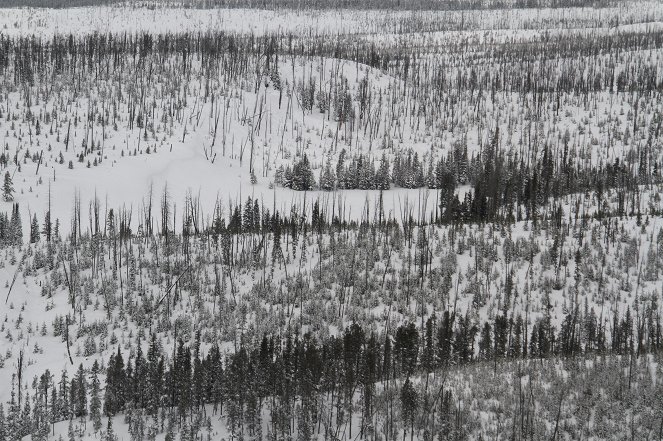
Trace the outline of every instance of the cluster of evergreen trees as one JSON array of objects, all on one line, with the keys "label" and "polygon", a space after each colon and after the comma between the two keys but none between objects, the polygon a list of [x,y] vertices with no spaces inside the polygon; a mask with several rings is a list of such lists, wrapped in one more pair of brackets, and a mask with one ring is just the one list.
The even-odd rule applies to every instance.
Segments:
[{"label": "cluster of evergreen trees", "polygon": [[[66,378],[55,387],[52,380],[32,393],[31,400],[16,378],[16,393],[6,407],[5,433],[39,433],[55,419],[74,419],[89,415],[97,422],[101,395],[107,415],[137,410],[155,415],[158,409],[179,409],[178,415],[196,415],[204,404],[214,405],[226,415],[234,433],[256,433],[260,416],[257,410],[269,404],[274,433],[292,433],[292,427],[323,427],[321,403],[330,399],[343,413],[340,425],[353,412],[360,412],[364,421],[375,417],[375,396],[387,382],[397,384],[404,418],[411,434],[418,421],[412,416],[425,408],[420,389],[411,385],[419,375],[472,362],[495,363],[504,360],[588,354],[617,354],[638,355],[661,350],[662,339],[658,305],[654,297],[641,296],[636,310],[600,310],[575,304],[564,307],[565,315],[558,329],[552,323],[550,299],[544,297],[542,313],[534,317],[510,310],[516,298],[524,296],[508,274],[496,315],[481,323],[472,312],[462,314],[450,308],[438,317],[422,316],[418,327],[410,321],[380,334],[353,324],[341,336],[328,338],[317,335],[269,335],[257,343],[251,334],[229,355],[197,337],[189,346],[179,340],[173,348],[162,347],[163,338],[154,335],[145,356],[137,344],[135,353],[115,353],[107,365]],[[272,240],[272,260],[285,261],[292,248],[301,247],[301,254],[306,256],[306,233],[344,231],[329,226],[354,228],[335,221],[314,201],[310,217],[295,207],[288,213],[270,212],[253,197],[231,207],[227,218],[217,209],[209,227],[199,224],[195,198],[186,198],[181,237],[174,236],[174,226],[166,221],[172,211],[165,196],[161,212],[166,220],[165,240],[148,241],[172,254],[173,244],[180,244],[186,254],[196,245],[195,237],[200,237],[204,249],[220,242],[220,259],[228,269],[243,259],[257,263]],[[109,210],[105,228],[93,201],[89,233],[60,244],[68,262],[67,283],[88,286],[83,272],[107,258],[110,267],[124,261],[127,275],[124,286],[127,293],[136,292],[143,259],[137,258],[130,242],[145,243],[132,233],[127,213]],[[368,239],[348,244],[349,249],[368,248],[372,238],[387,233],[394,248],[403,235],[416,246],[412,279],[426,280],[427,254],[424,228],[414,235],[411,225],[401,228],[393,222],[361,223],[357,233]],[[555,221],[549,230],[555,239],[550,253],[555,260],[560,255],[557,222],[564,222],[556,210],[548,210]],[[343,264],[340,234],[335,252],[319,243],[321,254],[335,253],[338,266],[354,268],[355,264]],[[477,260],[496,258],[486,244],[474,242]],[[60,317],[53,329],[67,341],[67,327],[73,320],[69,315],[65,321]],[[477,288],[471,310],[481,310],[489,293]],[[74,311],[93,294],[70,291]],[[146,205],[140,232],[155,234],[149,223],[152,215]],[[581,288],[581,251],[576,252],[576,285],[572,294]],[[651,253],[642,278],[656,280],[656,268],[650,276],[648,266],[656,263],[656,252]],[[105,388],[93,385],[99,369],[108,373]],[[216,273],[215,297],[223,298],[223,282]],[[417,283],[401,287],[405,295],[417,296]],[[176,281],[186,291],[199,283],[184,278]],[[79,331],[83,336],[95,325],[80,323]],[[110,313],[116,300],[103,294],[101,289]],[[126,312],[140,310],[127,299]],[[356,411],[349,404],[358,398],[362,400]],[[452,272],[443,274],[444,284],[449,285]],[[38,224],[34,218],[32,233],[39,237]],[[365,289],[358,283],[356,293],[369,288],[368,274]],[[64,275],[52,277],[65,286]],[[75,250],[86,259],[74,261]],[[121,277],[122,265],[112,271]],[[146,310],[154,311],[154,298]],[[57,252],[48,247],[51,260]],[[74,225],[81,214],[74,211]],[[663,233],[659,233],[658,244],[663,243]],[[451,227],[448,234],[463,229]]]},{"label": "cluster of evergreen trees", "polygon": [[453,173],[445,159],[436,160],[431,156],[429,160],[427,169],[417,153],[410,150],[406,153],[394,155],[392,168],[386,154],[383,154],[377,167],[374,160],[368,155],[356,155],[348,159],[344,148],[340,153],[334,168],[329,159],[320,173],[320,189],[327,191],[339,189],[387,190],[394,186],[404,188],[418,188],[445,189],[454,190],[458,179],[462,182],[466,181],[467,157],[466,149],[463,157],[453,160]]},{"label": "cluster of evergreen trees", "polygon": [[[203,354],[199,330],[189,346],[179,339],[172,350],[163,347],[163,340],[152,334],[146,355],[140,338],[128,356],[118,348],[107,363],[105,387],[100,384],[99,375],[103,369],[96,361],[87,372],[81,364],[71,380],[65,369],[57,382],[48,370],[32,383],[32,397],[12,380],[13,391],[5,413],[0,405],[0,441],[6,441],[30,434],[44,440],[55,421],[91,418],[95,432],[102,428],[102,414],[108,416],[139,410],[148,415],[157,415],[165,409],[177,410],[179,424],[185,424],[189,415],[199,414],[206,404],[226,416],[228,427],[233,436],[257,438],[262,434],[263,408],[268,407],[270,432],[280,436],[293,436],[295,426],[301,439],[310,439],[316,430],[331,434],[332,427],[349,420],[354,412],[360,413],[362,434],[366,435],[377,420],[375,397],[391,384],[400,389],[401,424],[411,425],[405,429],[413,432],[416,412],[431,412],[410,379],[429,373],[472,362],[496,363],[507,360],[556,356],[569,357],[585,354],[641,354],[660,351],[663,343],[655,299],[642,317],[633,318],[629,309],[622,316],[615,310],[611,332],[599,326],[594,310],[575,308],[568,313],[558,332],[545,314],[528,330],[522,316],[509,317],[505,311],[480,326],[469,317],[445,310],[439,319],[434,313],[420,328],[411,323],[400,324],[393,333],[378,334],[353,323],[341,335],[319,340],[311,335],[264,336],[257,344],[241,344],[233,353],[223,354],[216,342]],[[334,424],[329,424],[324,408],[336,408]],[[453,427],[453,421],[438,421],[434,427]],[[448,403],[442,406],[442,419],[450,417]],[[387,422],[394,415],[383,415]]]},{"label": "cluster of evergreen trees", "polygon": [[[505,221],[509,222],[536,217],[539,210],[547,205],[551,199],[556,200],[568,194],[594,192],[599,200],[599,215],[608,215],[604,203],[608,190],[617,190],[618,202],[614,215],[637,214],[640,210],[638,202],[641,185],[661,183],[660,162],[652,159],[647,151],[639,155],[636,168],[618,160],[604,165],[587,165],[570,157],[568,143],[563,144],[561,151],[545,145],[541,156],[534,160],[522,157],[517,153],[508,152],[499,147],[499,130],[496,130],[491,143],[484,147],[481,155],[474,155],[468,160],[466,146],[456,145],[446,157],[434,160],[430,154],[427,167],[413,151],[394,157],[392,171],[384,154],[376,171],[374,161],[363,155],[357,155],[347,161],[345,149],[341,151],[335,167],[328,160],[320,173],[320,189],[327,191],[339,189],[387,190],[393,185],[404,188],[427,188],[440,190],[437,220],[446,223]],[[297,190],[311,190],[316,188],[308,160],[305,155],[293,168],[277,171],[275,183]],[[458,184],[469,183],[473,191],[465,193],[461,201],[456,191]],[[658,137],[663,126],[659,123],[652,128],[651,139]]]},{"label": "cluster of evergreen trees", "polygon": [[[401,80],[409,86],[389,93],[366,76],[359,80],[354,94],[342,73],[331,76],[329,91],[313,75],[292,79],[302,86],[292,88],[303,111],[312,111],[315,101],[326,119],[336,121],[336,135],[343,130],[348,141],[362,134],[372,140],[381,139],[386,107],[414,132],[450,130],[456,138],[462,138],[461,127],[474,122],[455,113],[465,109],[478,119],[486,96],[518,94],[518,103],[538,118],[557,116],[565,101],[579,95],[586,104],[600,93],[619,93],[634,109],[632,132],[625,132],[621,140],[624,146],[648,123],[637,109],[662,90],[654,62],[644,56],[624,61],[632,68],[624,69],[616,61],[601,62],[593,55],[621,51],[627,56],[663,47],[663,32],[652,30],[645,33],[624,33],[589,37],[565,36],[524,45],[496,44],[474,56],[481,60],[455,69],[448,68],[467,44],[451,48],[452,55],[423,61],[418,58],[416,47],[381,47],[360,38],[352,46],[340,37],[316,36],[302,40],[276,33],[257,37],[228,33],[119,35],[55,36],[51,39],[0,36],[0,74],[34,93],[54,78],[73,76],[75,88],[93,78],[112,82],[120,91],[125,73],[137,66],[150,66],[155,75],[187,82],[192,69],[204,80],[206,101],[215,93],[208,80],[223,72],[229,82],[259,82],[264,77],[279,78],[279,60],[333,58],[363,63]],[[457,205],[466,207],[447,217],[479,219],[504,215],[510,208],[497,211],[499,199],[506,200],[501,206],[510,207],[512,197],[545,199],[545,189],[534,196],[522,194],[539,186],[558,186],[560,193],[608,188],[636,182],[656,182],[647,176],[657,176],[660,164],[655,152],[660,130],[660,113],[653,112],[648,140],[616,162],[593,165],[578,162],[578,145],[570,145],[566,134],[561,147],[526,138],[521,146],[480,145],[481,153],[470,158],[454,145],[446,158],[390,151],[388,156],[379,160],[362,155],[324,164],[314,178],[309,158],[302,152],[293,163],[277,173],[276,184],[299,190],[346,188],[385,189],[392,185],[404,188],[444,188],[446,205],[453,205],[455,201],[447,200],[455,185],[469,182],[476,187],[475,202],[459,200]],[[182,122],[182,102],[164,101],[150,114],[143,103],[150,91],[129,89],[121,95],[112,95],[104,106],[95,105],[88,109],[88,123],[79,160],[85,162],[85,155],[99,150],[99,140],[94,141],[94,126],[117,127],[126,104],[126,126],[144,128],[144,136],[174,118]],[[45,112],[44,118],[26,114],[36,134],[57,112]],[[17,118],[20,112],[9,107],[5,110],[7,121]],[[564,149],[564,163],[545,164],[552,158],[561,158]],[[258,62],[260,75],[246,67]],[[549,158],[541,158],[538,148],[546,148]],[[516,188],[506,189],[513,173]],[[548,183],[551,172],[560,183]],[[63,139],[67,151],[70,136]],[[612,176],[604,181],[604,171]],[[530,62],[541,57],[541,64]],[[81,117],[73,119],[74,128]]]},{"label": "cluster of evergreen trees", "polygon": [[[67,36],[57,35],[47,40],[41,38],[0,36],[0,72],[18,85],[49,81],[43,74],[48,72],[79,77],[90,74],[114,79],[110,74],[134,61],[160,60],[179,54],[181,63],[173,66],[183,71],[193,68],[191,57],[195,55],[202,59],[203,75],[210,75],[222,66],[231,79],[248,74],[247,66],[254,57],[263,57],[264,73],[278,75],[273,69],[280,57],[326,57],[348,60],[375,68],[405,81],[416,79],[417,99],[415,109],[426,120],[445,120],[441,112],[449,112],[465,92],[493,95],[500,92],[520,94],[521,99],[530,93],[535,113],[539,114],[548,94],[558,94],[553,101],[559,102],[562,94],[573,93],[585,96],[598,92],[653,93],[661,89],[661,80],[657,78],[655,66],[648,59],[633,59],[633,69],[620,69],[615,62],[605,63],[592,55],[617,51],[663,48],[663,30],[649,30],[645,33],[633,32],[603,35],[562,35],[557,38],[517,46],[507,43],[492,45],[490,53],[481,52],[482,62],[487,65],[496,64],[499,68],[482,71],[473,63],[452,72],[443,64],[449,61],[447,57],[416,65],[418,47],[377,47],[373,40],[356,39],[350,46],[344,36],[314,35],[304,40],[276,33],[259,36],[228,33],[144,34]],[[333,93],[328,93],[307,77],[308,85],[301,90],[304,109],[311,111],[316,98],[321,111],[331,110],[337,122],[369,117],[367,110],[385,99],[382,92],[371,92],[369,87],[360,87],[354,98],[349,91],[346,77],[335,78]],[[131,122],[148,117],[137,112],[132,115]],[[462,49],[472,50],[465,43],[453,48],[456,53]],[[547,62],[540,66],[530,61],[541,57]],[[347,104],[354,99],[359,104],[356,108]],[[416,125],[422,118],[412,118]]]},{"label": "cluster of evergreen trees", "polygon": [[[23,244],[23,230],[20,211],[18,203],[12,203],[12,210],[11,215],[4,212],[0,212],[0,245],[5,246],[13,246]],[[33,217],[30,226],[29,242],[34,243],[39,242],[42,234],[50,241],[51,237],[51,229],[53,229],[51,223],[49,214],[47,213],[44,221],[43,230],[40,230],[40,226],[36,214]],[[55,237],[59,235],[59,222],[56,222],[54,233]]]},{"label": "cluster of evergreen trees", "polygon": [[103,373],[97,361],[86,371],[81,363],[74,376],[70,380],[67,370],[63,370],[58,380],[47,368],[39,377],[35,377],[32,383],[32,396],[25,392],[17,384],[17,376],[13,374],[11,397],[4,412],[4,406],[0,405],[0,440],[5,441],[20,439],[25,436],[30,435],[36,440],[45,440],[49,438],[51,427],[55,422],[78,419],[85,422],[88,417],[92,419],[94,430],[98,431],[101,427],[102,405],[101,383],[99,377]]},{"label": "cluster of evergreen trees", "polygon": [[12,206],[11,216],[6,213],[0,213],[0,244],[4,246],[21,245],[23,242],[23,238],[22,227],[18,203],[14,203]]},{"label": "cluster of evergreen trees", "polygon": [[288,165],[285,168],[281,167],[275,172],[275,184],[298,191],[308,191],[314,189],[316,182],[307,155],[303,155],[301,159],[295,162],[292,168]]},{"label": "cluster of evergreen trees", "polygon": [[[226,415],[232,436],[259,436],[263,406],[269,406],[271,431],[284,439],[296,429],[302,441],[308,440],[315,427],[338,427],[360,411],[362,432],[373,430],[379,389],[396,383],[403,418],[397,423],[387,414],[382,419],[407,426],[410,434],[428,405],[415,384],[421,374],[467,363],[595,353],[639,354],[661,350],[661,329],[656,302],[639,299],[643,308],[621,314],[615,306],[610,327],[603,313],[573,305],[558,330],[552,324],[549,301],[544,302],[544,313],[535,320],[503,309],[482,324],[473,316],[449,310],[416,324],[408,323],[377,334],[354,324],[337,338],[312,335],[266,336],[260,341],[239,341],[233,354],[222,354],[218,344],[205,351],[199,335],[188,345],[178,339],[173,348],[162,347],[162,340],[154,334],[145,356],[139,340],[136,353],[114,353],[107,366],[80,367],[72,380],[64,372],[58,384],[48,372],[35,381],[31,398],[18,375],[6,412],[0,409],[0,441],[31,434],[42,440],[53,421],[91,416],[98,431],[102,416],[139,410],[151,415],[176,408],[183,426],[207,403]],[[496,44],[481,62],[501,61],[500,69],[480,69],[478,63],[464,63],[452,77],[438,65],[415,64],[418,48],[384,49],[364,40],[350,46],[339,39],[316,37],[298,41],[275,34],[262,37],[216,33],[200,34],[56,36],[48,40],[0,37],[0,73],[28,92],[60,75],[73,78],[74,89],[92,78],[123,84],[125,72],[148,67],[179,82],[197,68],[201,77],[212,78],[223,70],[231,82],[252,78],[254,61],[259,58],[277,87],[279,55],[344,58],[379,68],[419,87],[403,94],[409,101],[403,121],[448,121],[435,112],[453,114],[461,96],[481,110],[477,96],[518,93],[534,120],[563,93],[587,95],[605,91],[655,97],[662,86],[654,68],[644,61],[627,69],[597,60],[596,54],[663,47],[663,33],[653,30],[643,35],[626,32],[597,38],[576,36],[524,45]],[[140,212],[139,227],[133,231],[130,209],[101,213],[98,200],[90,204],[90,230],[82,228],[80,200],[75,203],[71,239],[58,250],[37,251],[28,271],[49,266],[60,256],[64,274],[53,271],[50,288],[67,287],[72,309],[82,315],[94,293],[102,298],[110,321],[116,302],[133,318],[160,305],[143,291],[161,275],[159,260],[174,281],[174,297],[189,289],[196,302],[202,297],[203,276],[190,276],[194,247],[213,249],[216,254],[213,288],[214,309],[226,294],[225,277],[233,271],[268,267],[270,244],[272,269],[296,258],[306,261],[306,248],[317,239],[319,252],[332,255],[331,263],[319,264],[320,273],[340,267],[349,275],[342,288],[352,285],[354,300],[345,301],[345,291],[331,299],[342,307],[374,289],[376,250],[381,247],[386,264],[381,284],[401,284],[408,308],[417,288],[433,282],[433,257],[424,228],[419,228],[414,241],[412,213],[403,214],[402,225],[380,212],[378,222],[360,221],[356,241],[346,242],[356,224],[314,202],[312,209],[293,207],[287,213],[271,212],[252,197],[230,206],[227,218],[219,207],[206,219],[195,197],[188,196],[183,209],[175,210],[164,190],[160,224],[153,217],[152,196]],[[621,159],[597,164],[579,156],[566,135],[556,143],[526,137],[520,148],[504,147],[497,128],[470,158],[464,142],[455,143],[445,157],[390,151],[379,160],[341,150],[337,162],[325,161],[317,181],[306,153],[276,173],[275,183],[296,190],[427,188],[439,190],[439,203],[431,222],[454,224],[448,231],[451,253],[462,252],[471,239],[453,239],[466,231],[457,224],[493,222],[494,226],[522,219],[551,218],[554,243],[548,255],[563,262],[562,228],[564,212],[558,199],[569,194],[595,193],[599,215],[639,215],[641,187],[661,183],[657,141],[661,136],[661,116],[656,112],[649,121],[638,116],[636,99],[632,133],[640,135],[637,150],[626,151]],[[361,79],[355,98],[343,76],[328,94],[312,77],[293,90],[303,109],[312,113],[315,103],[336,126],[373,132],[379,118],[369,122],[370,107],[384,98]],[[143,90],[127,90],[111,107],[88,111],[88,121],[106,127],[122,120],[115,107],[126,103],[129,128],[155,128],[155,113],[145,111]],[[0,214],[0,242],[10,245],[21,244],[22,236],[18,205],[14,205],[11,216]],[[401,275],[386,282],[392,252],[402,246],[401,234],[415,251],[394,260],[407,261]],[[60,235],[48,212],[41,232],[36,215],[31,219],[30,243]],[[452,395],[444,395],[437,426],[461,430],[459,420],[451,416]],[[185,105],[173,101],[164,106],[163,121],[183,117]],[[489,290],[467,283],[477,309],[484,307]],[[645,279],[657,280],[657,250],[649,253]],[[69,315],[54,324],[54,334],[68,339]],[[282,285],[303,297],[302,264],[296,281]],[[11,202],[14,191],[10,173],[6,173],[3,198]],[[509,274],[504,285],[506,299],[519,295]],[[86,136],[80,158],[100,147]],[[616,210],[607,209],[608,190],[616,190]],[[147,262],[142,238],[156,257],[157,263]],[[445,268],[441,277],[447,288],[455,270]],[[324,420],[326,406],[336,409],[333,423]],[[473,189],[459,198],[456,187],[467,184]],[[364,244],[374,246],[370,254],[353,253]],[[7,121],[18,118],[10,105],[5,109]],[[476,262],[484,258],[481,246],[474,246]],[[180,245],[182,262],[169,260]],[[607,223],[606,230],[614,247],[615,233]],[[105,389],[100,386],[98,374],[106,371]],[[351,259],[343,255],[343,247],[353,248]],[[36,134],[41,130],[41,115],[34,124]],[[365,270],[363,285],[353,279]],[[568,55],[572,60],[561,65],[556,61]],[[95,285],[98,274],[110,279]],[[257,295],[272,295],[256,286]],[[155,237],[157,223],[164,240]],[[585,214],[576,206],[576,219]],[[419,227],[429,222],[420,215]],[[95,353],[92,335],[89,354]],[[79,333],[87,332],[81,319]],[[648,121],[650,133],[642,135]]]}]

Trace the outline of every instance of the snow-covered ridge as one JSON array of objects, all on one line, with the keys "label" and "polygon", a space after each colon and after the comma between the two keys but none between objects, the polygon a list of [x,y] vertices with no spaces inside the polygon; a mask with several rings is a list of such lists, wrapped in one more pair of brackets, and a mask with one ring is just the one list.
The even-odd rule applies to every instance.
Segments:
[{"label": "snow-covered ridge", "polygon": [[376,11],[350,10],[274,10],[233,8],[229,9],[147,8],[135,8],[127,6],[85,7],[58,9],[0,8],[0,33],[7,35],[34,35],[47,37],[56,33],[67,34],[145,32],[151,33],[219,31],[261,34],[278,32],[297,35],[318,34],[377,34],[425,31],[468,30],[482,31],[491,30],[510,30],[581,29],[599,27],[612,28],[625,25],[645,25],[663,21],[663,9],[659,0],[627,1],[616,7],[604,8],[526,9],[479,11]]}]

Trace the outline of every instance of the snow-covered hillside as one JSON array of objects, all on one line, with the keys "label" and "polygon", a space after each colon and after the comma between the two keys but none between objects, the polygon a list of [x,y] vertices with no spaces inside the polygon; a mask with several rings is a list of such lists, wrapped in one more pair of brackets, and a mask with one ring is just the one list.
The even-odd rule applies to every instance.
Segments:
[{"label": "snow-covered hillside", "polygon": [[358,9],[203,9],[146,5],[51,9],[0,9],[0,125],[1,143],[0,262],[0,439],[222,439],[319,440],[614,439],[628,432],[631,439],[653,439],[659,432],[656,400],[663,338],[660,319],[663,272],[663,3],[625,1],[601,8],[533,1],[530,9],[471,7],[449,11]]}]

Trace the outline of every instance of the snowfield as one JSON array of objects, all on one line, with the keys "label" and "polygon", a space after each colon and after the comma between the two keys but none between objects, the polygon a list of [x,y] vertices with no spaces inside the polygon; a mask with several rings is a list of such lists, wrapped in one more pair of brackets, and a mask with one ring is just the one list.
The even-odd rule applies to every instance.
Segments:
[{"label": "snowfield", "polygon": [[632,28],[647,29],[648,25],[659,26],[663,19],[659,1],[648,0],[635,3],[630,1],[617,2],[617,6],[605,8],[519,9],[463,12],[449,11],[402,11],[330,10],[319,11],[303,10],[268,10],[235,8],[227,9],[189,9],[165,6],[150,8],[122,6],[54,9],[42,8],[4,8],[0,10],[0,28],[3,34],[12,36],[33,35],[47,38],[53,34],[126,33],[204,32],[223,31],[258,35],[277,32],[302,36],[309,34],[384,34],[411,32],[421,20],[426,31],[456,31],[462,26],[474,32],[493,30],[515,30],[517,35],[527,36],[529,31],[548,31],[553,32],[571,30],[580,32],[600,28],[613,32]]},{"label": "snowfield", "polygon": [[186,8],[136,5],[54,9],[0,8],[0,173],[3,178],[0,225],[0,441],[57,439],[144,440],[346,440],[603,439],[660,437],[663,264],[663,2],[615,2],[601,8],[534,1],[531,9],[487,8],[441,11]]}]

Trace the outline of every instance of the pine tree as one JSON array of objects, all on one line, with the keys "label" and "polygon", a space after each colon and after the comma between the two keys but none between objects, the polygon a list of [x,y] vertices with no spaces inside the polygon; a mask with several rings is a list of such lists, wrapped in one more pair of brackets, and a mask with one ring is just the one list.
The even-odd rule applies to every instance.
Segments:
[{"label": "pine tree", "polygon": [[320,180],[320,188],[325,191],[330,191],[334,190],[336,184],[335,179],[334,173],[331,166],[331,162],[329,159],[321,173]]},{"label": "pine tree", "polygon": [[12,178],[9,172],[7,171],[4,178],[3,193],[3,200],[7,202],[13,201],[14,197],[13,195],[14,191],[13,182]]},{"label": "pine tree", "polygon": [[6,431],[6,425],[5,420],[4,411],[2,403],[0,403],[0,441],[7,441],[8,439],[8,435]]},{"label": "pine tree", "polygon": [[418,394],[408,376],[403,386],[401,392],[401,402],[403,414],[403,419],[406,426],[409,422],[410,428],[410,440],[413,441],[414,431],[414,421],[416,417],[419,399]]},{"label": "pine tree", "polygon": [[486,321],[482,330],[479,342],[479,357],[483,360],[487,360],[491,358],[492,350],[491,325]]},{"label": "pine tree", "polygon": [[63,369],[61,379],[59,385],[59,410],[58,415],[64,419],[68,419],[70,415],[69,406],[69,384],[67,370]]},{"label": "pine tree", "polygon": [[110,416],[108,417],[107,428],[103,438],[104,440],[105,441],[117,441],[117,437],[114,432],[114,429],[113,429],[111,417]]},{"label": "pine tree", "polygon": [[427,373],[429,373],[433,371],[435,364],[434,333],[434,329],[436,325],[436,318],[434,313],[426,322],[425,329],[425,344],[423,353],[422,358],[422,365]]},{"label": "pine tree", "polygon": [[291,188],[298,191],[305,191],[312,190],[315,185],[315,181],[307,155],[304,155],[302,159],[295,164],[292,171]]},{"label": "pine tree", "polygon": [[75,431],[74,430],[73,423],[73,419],[70,419],[68,425],[68,441],[76,441]]},{"label": "pine tree", "polygon": [[509,354],[508,354],[510,358],[518,358],[521,356],[522,348],[522,343],[523,321],[522,316],[518,315],[515,321],[513,331],[513,336],[510,343]]},{"label": "pine tree", "polygon": [[51,392],[51,424],[55,424],[55,422],[60,420],[60,404],[56,386],[54,383]]},{"label": "pine tree", "polygon": [[191,373],[192,369],[191,358],[191,351],[190,347],[184,347],[182,340],[179,340],[176,359],[176,363],[173,370],[174,375],[176,375],[176,391],[178,399],[177,403],[179,412],[181,415],[185,415],[191,406]]},{"label": "pine tree", "polygon": [[257,198],[254,201],[253,208],[253,212],[254,228],[256,232],[259,232],[261,228],[261,224],[260,207]]},{"label": "pine tree", "polygon": [[387,158],[384,153],[381,158],[380,162],[375,178],[377,189],[382,190],[389,190],[390,186],[389,168],[389,164]]},{"label": "pine tree", "polygon": [[469,316],[460,316],[458,320],[458,325],[455,332],[453,346],[454,350],[457,355],[460,362],[468,362],[472,360],[473,354],[473,344],[477,331],[477,327],[471,323]]},{"label": "pine tree", "polygon": [[168,418],[167,429],[165,437],[165,441],[175,441],[175,427],[174,420],[172,417],[172,413]]},{"label": "pine tree", "polygon": [[538,344],[539,328],[539,322],[535,322],[532,327],[531,335],[529,341],[529,346],[528,350],[529,356],[534,358],[540,356]]},{"label": "pine tree", "polygon": [[7,245],[9,242],[9,221],[6,213],[0,213],[0,241],[3,245]]},{"label": "pine tree", "polygon": [[12,244],[17,245],[21,245],[23,238],[22,229],[22,225],[20,216],[18,203],[13,205],[11,220],[10,225],[11,237],[10,237]]},{"label": "pine tree", "polygon": [[344,188],[346,170],[345,168],[345,164],[346,150],[343,148],[339,154],[338,160],[336,166],[336,177],[339,188]]},{"label": "pine tree", "polygon": [[46,239],[49,243],[51,239],[51,227],[52,227],[50,211],[46,211],[43,229],[42,234],[44,234],[46,238]]},{"label": "pine tree", "polygon": [[74,416],[84,418],[87,414],[87,381],[82,362],[79,366],[76,376],[72,381],[73,388],[72,386],[71,399],[74,404]]},{"label": "pine tree", "polygon": [[19,433],[19,437],[23,437],[27,435],[31,432],[33,423],[31,409],[30,401],[27,396],[24,401],[24,405],[23,410],[20,416]]},{"label": "pine tree", "polygon": [[254,228],[254,222],[253,209],[252,198],[248,197],[245,204],[243,212],[243,219],[242,223],[245,231],[248,232],[253,232]]},{"label": "pine tree", "polygon": [[438,354],[437,358],[439,366],[445,367],[450,363],[452,354],[453,326],[454,316],[447,311],[445,311],[438,329],[437,341],[438,347]]},{"label": "pine tree", "polygon": [[36,214],[33,217],[31,224],[30,233],[30,243],[35,243],[39,242],[40,238],[39,226]]},{"label": "pine tree", "polygon": [[163,361],[160,357],[160,349],[156,334],[152,334],[151,340],[147,356],[147,362],[148,366],[146,390],[147,392],[147,398],[146,396],[148,414],[155,414],[158,412],[162,390],[163,366]]},{"label": "pine tree", "polygon": [[124,408],[125,399],[124,388],[125,388],[126,374],[124,368],[124,362],[118,346],[117,355],[111,356],[107,370],[106,387],[104,405],[104,413],[109,417],[114,415]]},{"label": "pine tree", "polygon": [[47,369],[39,378],[39,382],[33,382],[33,387],[35,388],[33,418],[34,423],[33,432],[33,439],[47,439],[49,428],[49,424],[51,420],[50,411],[48,404],[48,397],[51,378],[50,371]]},{"label": "pine tree", "polygon": [[90,387],[90,415],[95,433],[99,432],[102,426],[101,417],[100,383],[98,376],[99,370],[98,362],[96,359],[91,369]]},{"label": "pine tree", "polygon": [[505,356],[507,351],[508,337],[509,325],[509,321],[505,315],[498,315],[495,317],[494,332],[494,357],[501,358]]}]

